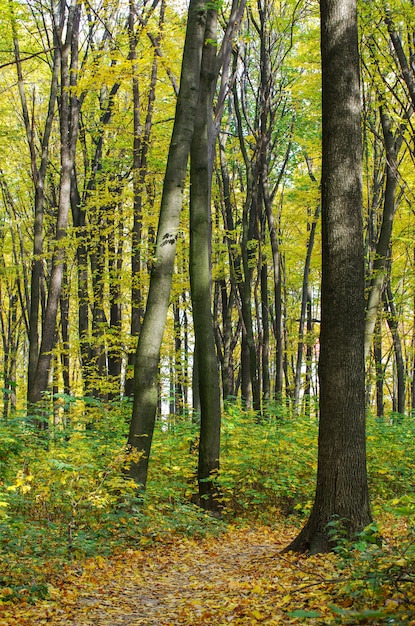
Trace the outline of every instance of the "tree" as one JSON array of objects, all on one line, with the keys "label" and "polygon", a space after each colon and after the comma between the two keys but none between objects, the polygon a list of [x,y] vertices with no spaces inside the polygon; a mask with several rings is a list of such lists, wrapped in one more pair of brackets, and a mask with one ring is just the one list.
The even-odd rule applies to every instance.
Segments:
[{"label": "tree", "polygon": [[205,39],[205,23],[208,2],[200,0],[191,0],[189,7],[180,86],[164,181],[156,243],[152,264],[149,290],[144,318],[136,352],[134,379],[134,400],[128,440],[128,445],[139,453],[139,458],[130,464],[129,475],[142,487],[146,485],[149,457],[155,421],[158,399],[158,371],[161,346],[170,298],[172,278],[187,165],[193,133],[195,114],[198,102],[202,51]]},{"label": "tree", "polygon": [[322,267],[321,324],[319,370],[320,402],[317,484],[314,504],[309,518],[302,530],[286,550],[316,552],[330,551],[333,545],[326,526],[337,519],[346,529],[348,536],[352,537],[371,522],[366,468],[365,418],[364,337],[365,320],[364,305],[364,264],[362,218],[362,193],[361,178],[362,162],[361,119],[356,0],[322,0],[320,4],[322,71]]},{"label": "tree", "polygon": [[[61,168],[58,204],[56,218],[56,230],[47,302],[42,324],[42,334],[40,344],[38,338],[39,277],[36,262],[32,276],[32,299],[30,324],[31,350],[32,359],[29,365],[28,403],[34,405],[42,399],[42,394],[47,390],[50,368],[52,350],[55,344],[57,316],[63,281],[65,249],[62,244],[66,234],[70,206],[71,182],[78,128],[79,102],[71,90],[76,84],[78,69],[78,37],[80,17],[80,6],[73,0],[68,8],[62,3],[58,9],[54,24],[55,52],[54,67],[59,69],[60,77],[59,110],[61,142],[60,156]],[[42,208],[36,209],[35,222],[35,237],[42,237],[42,224],[37,224],[38,220],[42,221]],[[52,124],[53,100],[56,96],[55,72],[51,87],[50,114],[47,121]],[[36,176],[36,192],[43,194]],[[43,421],[39,423],[43,427],[47,424]],[[21,102],[24,108],[24,97]],[[18,52],[15,57],[18,61]],[[45,148],[47,154],[47,142]]]},{"label": "tree", "polygon": [[215,496],[215,488],[212,475],[219,467],[221,411],[220,388],[213,319],[211,307],[211,228],[211,192],[213,161],[213,87],[216,71],[216,46],[217,12],[213,7],[207,11],[205,42],[202,55],[199,100],[190,155],[190,277],[197,365],[197,371],[203,373],[197,377],[200,406],[200,427],[198,477],[200,503],[203,508],[210,510],[216,509]]}]

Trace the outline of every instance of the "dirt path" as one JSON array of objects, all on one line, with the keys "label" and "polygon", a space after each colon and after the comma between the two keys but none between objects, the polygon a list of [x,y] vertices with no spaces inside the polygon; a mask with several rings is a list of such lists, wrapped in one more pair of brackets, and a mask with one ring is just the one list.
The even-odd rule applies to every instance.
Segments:
[{"label": "dirt path", "polygon": [[[60,626],[166,626],[183,624],[187,626],[241,624],[294,624],[305,622],[289,616],[289,612],[302,609],[321,611],[327,591],[321,579],[333,577],[331,558],[312,563],[293,555],[281,555],[280,551],[289,541],[295,531],[281,527],[273,531],[267,528],[231,531],[221,537],[201,540],[176,539],[167,545],[157,545],[144,550],[130,551],[110,559],[97,558],[89,560],[77,568],[68,569],[59,583],[51,589],[51,598],[34,606],[6,606],[0,609],[0,626],[34,626],[49,624]],[[331,622],[320,619],[307,619],[308,624],[326,624]]]}]

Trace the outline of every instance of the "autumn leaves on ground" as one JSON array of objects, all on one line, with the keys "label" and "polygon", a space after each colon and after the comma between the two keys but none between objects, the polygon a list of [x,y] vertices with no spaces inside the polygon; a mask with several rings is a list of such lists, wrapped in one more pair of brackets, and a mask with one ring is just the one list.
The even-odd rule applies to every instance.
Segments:
[{"label": "autumn leaves on ground", "polygon": [[[348,572],[338,570],[338,556],[330,555],[309,558],[292,554],[281,554],[281,550],[293,536],[295,529],[278,522],[273,529],[268,527],[231,529],[222,535],[203,539],[177,539],[156,544],[146,548],[126,551],[110,558],[95,557],[67,567],[50,583],[50,597],[34,606],[25,603],[15,604],[5,603],[0,610],[0,626],[45,624],[68,625],[142,625],[263,624],[295,624],[368,623],[373,624],[402,623],[415,624],[401,608],[403,597],[399,590],[385,589],[387,595],[380,599],[384,605],[377,610],[353,611],[353,581]],[[368,607],[375,600],[368,583]],[[399,618],[395,617],[397,607],[401,609]]]},{"label": "autumn leaves on ground", "polygon": [[351,544],[343,537],[341,520],[334,520],[330,531],[338,546],[334,554],[312,557],[281,552],[297,534],[310,510],[315,482],[317,421],[305,416],[286,420],[282,416],[261,422],[253,415],[231,408],[224,419],[222,437],[223,460],[217,482],[224,508],[221,520],[209,516],[190,501],[196,489],[195,466],[197,459],[191,445],[197,435],[197,426],[180,418],[156,428],[145,502],[136,502],[133,485],[122,476],[123,451],[122,430],[125,414],[93,407],[94,429],[73,427],[69,438],[52,437],[47,450],[19,422],[1,423],[0,491],[0,626],[75,625],[114,626],[264,624],[415,624],[415,499],[409,487],[415,483],[415,425],[409,420],[392,422],[368,419],[368,462],[374,524]]}]

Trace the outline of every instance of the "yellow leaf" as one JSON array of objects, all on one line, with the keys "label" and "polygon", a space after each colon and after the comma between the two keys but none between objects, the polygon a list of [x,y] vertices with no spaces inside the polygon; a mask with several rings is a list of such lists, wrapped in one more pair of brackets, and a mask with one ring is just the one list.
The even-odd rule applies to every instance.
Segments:
[{"label": "yellow leaf", "polygon": [[1,591],[2,595],[4,596],[13,595],[13,589],[9,587],[4,587]]},{"label": "yellow leaf", "polygon": [[262,621],[264,618],[259,611],[255,610],[254,609],[251,613],[252,617],[253,617],[258,621]]}]

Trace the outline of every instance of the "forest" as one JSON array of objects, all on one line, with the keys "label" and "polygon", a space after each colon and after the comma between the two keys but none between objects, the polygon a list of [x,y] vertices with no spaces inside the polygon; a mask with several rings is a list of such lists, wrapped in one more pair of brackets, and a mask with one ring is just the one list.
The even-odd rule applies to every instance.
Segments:
[{"label": "forest", "polygon": [[415,115],[415,0],[127,0],[2,0],[0,26],[0,626],[43,624],[188,624],[415,624],[415,216],[414,211]]}]

